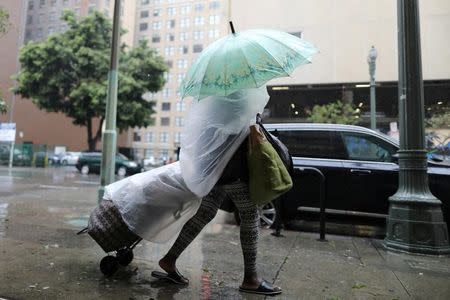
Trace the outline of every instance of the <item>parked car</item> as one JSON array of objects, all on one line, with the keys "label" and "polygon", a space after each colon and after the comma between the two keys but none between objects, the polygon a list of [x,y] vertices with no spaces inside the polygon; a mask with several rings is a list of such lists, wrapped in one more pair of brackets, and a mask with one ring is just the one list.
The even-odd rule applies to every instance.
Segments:
[{"label": "parked car", "polygon": [[62,153],[56,154],[53,152],[49,152],[47,155],[48,159],[48,163],[51,165],[57,165],[61,163],[61,159],[63,155]]},{"label": "parked car", "polygon": [[[95,173],[100,173],[101,166],[102,152],[82,152],[75,166],[82,174]],[[133,175],[142,171],[141,165],[133,161],[131,161],[124,155],[120,153],[116,155],[115,162],[115,173],[119,176]]]},{"label": "parked car", "polygon": [[[16,148],[14,148],[13,153],[13,165],[16,166],[24,166],[31,165],[31,158],[30,154],[22,149]],[[0,164],[5,164],[6,166],[9,162],[10,156],[10,145],[6,145],[2,144],[4,145],[0,145]]]},{"label": "parked car", "polygon": [[[388,214],[389,203],[388,198],[396,192],[398,187],[398,158],[397,153],[399,146],[397,142],[386,135],[358,126],[331,124],[317,124],[291,123],[289,124],[265,124],[266,129],[279,138],[288,148],[293,158],[294,167],[314,167],[322,171],[326,178],[325,191],[327,212],[338,214],[346,214],[367,216],[384,217]],[[319,211],[319,178],[311,173],[297,171],[293,175],[293,188],[281,198],[280,204],[284,221],[301,217]],[[442,208],[447,225],[450,219],[450,166],[429,159],[428,164],[429,184],[432,194],[442,201]],[[275,217],[273,204],[269,204],[262,210],[263,220],[270,225]]]},{"label": "parked car", "polygon": [[61,158],[61,164],[64,165],[76,165],[76,164],[78,161],[79,157],[81,154],[81,152],[66,152]]}]

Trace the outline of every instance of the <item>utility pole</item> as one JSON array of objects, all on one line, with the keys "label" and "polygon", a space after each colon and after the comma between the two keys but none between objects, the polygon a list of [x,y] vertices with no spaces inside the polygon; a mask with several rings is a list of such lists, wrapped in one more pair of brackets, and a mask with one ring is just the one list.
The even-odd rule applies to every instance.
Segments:
[{"label": "utility pole", "polygon": [[116,126],[117,104],[118,76],[118,62],[120,31],[120,22],[121,0],[115,0],[113,23],[113,27],[111,47],[111,52],[110,69],[108,75],[108,87],[106,104],[105,123],[105,129],[102,134],[102,151],[101,174],[101,186],[99,190],[98,197],[99,202],[102,200],[105,186],[114,182],[115,170],[115,162],[117,137]]},{"label": "utility pole", "polygon": [[399,187],[397,192],[389,198],[390,204],[385,245],[388,250],[415,253],[440,255],[450,253],[450,247],[447,226],[443,219],[440,201],[431,194],[428,184],[427,161],[425,146],[424,113],[424,105],[420,38],[419,9],[417,0],[398,0],[398,38],[399,72],[399,118],[400,126],[399,175]]}]

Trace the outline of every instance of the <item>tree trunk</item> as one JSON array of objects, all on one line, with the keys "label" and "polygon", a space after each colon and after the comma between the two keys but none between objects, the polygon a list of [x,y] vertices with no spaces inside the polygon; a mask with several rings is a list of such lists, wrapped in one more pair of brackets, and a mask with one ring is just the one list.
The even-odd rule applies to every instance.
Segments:
[{"label": "tree trunk", "polygon": [[93,138],[92,129],[92,119],[88,119],[87,122],[87,127],[88,145],[88,150],[92,152],[93,151],[95,151],[96,145],[96,140],[97,139]]}]

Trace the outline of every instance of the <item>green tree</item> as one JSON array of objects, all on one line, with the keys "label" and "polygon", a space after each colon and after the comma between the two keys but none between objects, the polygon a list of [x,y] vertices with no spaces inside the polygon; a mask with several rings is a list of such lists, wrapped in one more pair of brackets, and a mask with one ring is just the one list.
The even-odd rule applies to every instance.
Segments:
[{"label": "green tree", "polygon": [[7,32],[10,25],[9,20],[9,14],[7,11],[0,7],[0,36],[6,33]]},{"label": "green tree", "polygon": [[355,107],[348,103],[344,103],[339,100],[335,102],[324,105],[315,105],[312,110],[307,112],[308,116],[308,121],[315,123],[326,123],[349,124],[355,124],[359,123],[360,119],[360,113],[359,109],[355,109]]},{"label": "green tree", "polygon": [[[78,21],[72,12],[66,11],[61,18],[68,23],[68,30],[63,33],[52,35],[46,40],[40,43],[30,42],[21,49],[20,56],[21,70],[17,77],[18,86],[15,92],[24,97],[29,98],[41,109],[51,112],[61,112],[73,119],[74,125],[87,126],[88,144],[90,150],[94,150],[96,144],[101,138],[101,129],[105,116],[105,108],[107,89],[107,77],[109,66],[112,25],[109,19],[97,12],[92,15]],[[161,89],[164,84],[163,74],[167,69],[166,65],[161,57],[143,41],[136,47],[128,51],[122,45],[120,54],[118,88],[118,103],[117,128],[121,131],[131,127],[145,127],[152,124],[153,120],[151,116],[154,112],[154,102],[145,101],[142,97],[146,92],[156,92]],[[100,120],[100,127],[94,133],[93,122],[96,118]]]}]

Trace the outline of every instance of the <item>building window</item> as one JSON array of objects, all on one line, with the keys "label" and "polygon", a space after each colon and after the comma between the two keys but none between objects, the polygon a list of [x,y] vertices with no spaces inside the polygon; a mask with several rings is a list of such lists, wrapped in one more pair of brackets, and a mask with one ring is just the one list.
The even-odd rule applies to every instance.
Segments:
[{"label": "building window", "polygon": [[176,8],[172,7],[168,7],[167,10],[167,14],[168,16],[172,16],[176,14]]},{"label": "building window", "polygon": [[133,135],[133,141],[136,142],[140,142],[141,140],[141,138],[138,132],[134,132]]},{"label": "building window", "polygon": [[171,19],[173,20],[168,20],[167,23],[167,29],[170,29],[175,27],[175,20]]},{"label": "building window", "polygon": [[148,23],[140,23],[139,25],[139,29],[140,31],[144,31],[148,29]]},{"label": "building window", "polygon": [[41,9],[44,5],[45,7],[45,0],[40,0],[39,5],[39,6]]},{"label": "building window", "polygon": [[160,158],[164,160],[165,163],[166,161],[167,160],[169,151],[166,149],[161,149],[160,152]]},{"label": "building window", "polygon": [[167,143],[168,141],[168,136],[169,136],[167,132],[161,132],[160,135],[160,142],[163,143]]},{"label": "building window", "polygon": [[170,33],[166,35],[166,41],[174,41],[175,39],[175,35],[171,33]]},{"label": "building window", "polygon": [[187,59],[179,59],[177,62],[177,67],[180,68],[184,69],[188,67],[188,63]]},{"label": "building window", "polygon": [[212,25],[216,25],[220,23],[220,16],[218,15],[213,15],[209,16],[209,24]]},{"label": "building window", "polygon": [[168,117],[161,117],[160,120],[160,125],[163,126],[169,126],[170,124],[170,118]]},{"label": "building window", "polygon": [[199,26],[204,25],[204,17],[200,16],[196,16],[198,17],[195,17],[194,22],[195,26]]},{"label": "building window", "polygon": [[185,6],[181,6],[181,14],[189,14],[190,12],[191,6],[189,5],[183,5]]},{"label": "building window", "polygon": [[188,48],[189,50],[188,46],[181,46],[179,49],[179,54],[187,54],[188,52]]},{"label": "building window", "polygon": [[198,53],[202,51],[203,49],[203,45],[201,44],[196,44],[194,45],[193,46],[193,51],[194,53]]},{"label": "building window", "polygon": [[75,16],[80,17],[80,8],[75,8],[74,11]]},{"label": "building window", "polygon": [[170,90],[171,89],[166,88],[162,90],[163,94],[164,99],[165,98],[169,98],[171,93]]},{"label": "building window", "polygon": [[176,111],[179,112],[183,112],[185,109],[185,103],[182,101],[178,101],[176,104]]},{"label": "building window", "polygon": [[168,67],[168,68],[172,68],[173,67],[173,63],[172,60],[169,60],[165,61],[165,62]]},{"label": "building window", "polygon": [[180,35],[180,41],[184,41],[188,40],[189,36],[188,32],[181,32]]},{"label": "building window", "polygon": [[153,14],[154,17],[160,16],[161,14],[161,10],[159,9],[154,9]]},{"label": "building window", "polygon": [[31,10],[35,9],[34,8],[34,1],[30,0],[32,1],[29,1],[28,5],[28,9]]},{"label": "building window", "polygon": [[37,31],[37,38],[39,39],[43,37],[43,28],[38,28]]},{"label": "building window", "polygon": [[152,43],[159,43],[160,41],[160,35],[158,34],[153,34],[152,39]]},{"label": "building window", "polygon": [[54,22],[56,19],[56,12],[50,12],[49,16],[49,20],[50,22]]},{"label": "building window", "polygon": [[178,83],[182,82],[182,81],[185,77],[185,73],[179,73],[177,76],[177,81]]},{"label": "building window", "polygon": [[220,6],[220,2],[218,1],[213,1],[209,3],[209,9],[218,9]]},{"label": "building window", "polygon": [[208,35],[210,39],[217,38],[219,37],[219,30],[217,29],[211,29],[210,31],[209,29],[209,33]]},{"label": "building window", "polygon": [[184,118],[182,117],[176,117],[175,120],[175,125],[178,127],[183,127],[184,125]]},{"label": "building window", "polygon": [[146,132],[146,142],[149,143],[154,142],[154,137],[153,132]]},{"label": "building window", "polygon": [[204,31],[195,31],[194,30],[193,35],[194,40],[202,40],[204,35],[203,32]]},{"label": "building window", "polygon": [[48,33],[49,35],[55,33],[55,28],[53,26],[49,26],[51,27],[48,27]]},{"label": "building window", "polygon": [[149,17],[149,13],[148,10],[144,10],[146,11],[141,11],[140,14],[140,18],[145,18]]},{"label": "building window", "polygon": [[32,35],[32,34],[31,30],[27,29],[26,31],[25,38],[27,40],[31,39]]},{"label": "building window", "polygon": [[151,158],[153,155],[153,150],[151,149],[145,149],[144,152],[144,157],[147,158]]},{"label": "building window", "polygon": [[183,28],[188,28],[190,25],[190,19],[186,18],[182,19],[181,19],[180,23],[180,27]]},{"label": "building window", "polygon": [[32,24],[33,20],[33,16],[32,15],[28,15],[27,18],[27,24]]},{"label": "building window", "polygon": [[171,83],[172,79],[172,74],[171,74],[167,72],[164,73],[164,78],[166,83]]},{"label": "building window", "polygon": [[159,20],[158,22],[154,22],[152,23],[152,27],[154,30],[158,30],[161,29],[161,23]]},{"label": "building window", "polygon": [[90,5],[88,8],[88,14],[90,15],[94,13],[95,9],[95,5]]},{"label": "building window", "polygon": [[64,6],[67,6],[69,2],[69,0],[64,0],[62,1]]},{"label": "building window", "polygon": [[175,53],[175,48],[172,46],[168,47],[165,47],[165,56],[173,56]]},{"label": "building window", "polygon": [[162,111],[170,111],[171,107],[171,103],[169,102],[163,102],[161,108]]},{"label": "building window", "polygon": [[198,12],[200,11],[203,11],[204,7],[203,3],[197,3],[196,5],[195,3],[194,10]]},{"label": "building window", "polygon": [[55,5],[57,1],[55,0],[50,0],[50,6],[54,7],[53,6]]},{"label": "building window", "polygon": [[176,132],[174,135],[174,143],[180,143],[181,141],[181,136],[182,136],[181,132]]},{"label": "building window", "polygon": [[145,5],[149,4],[150,0],[141,0],[141,5]]}]

